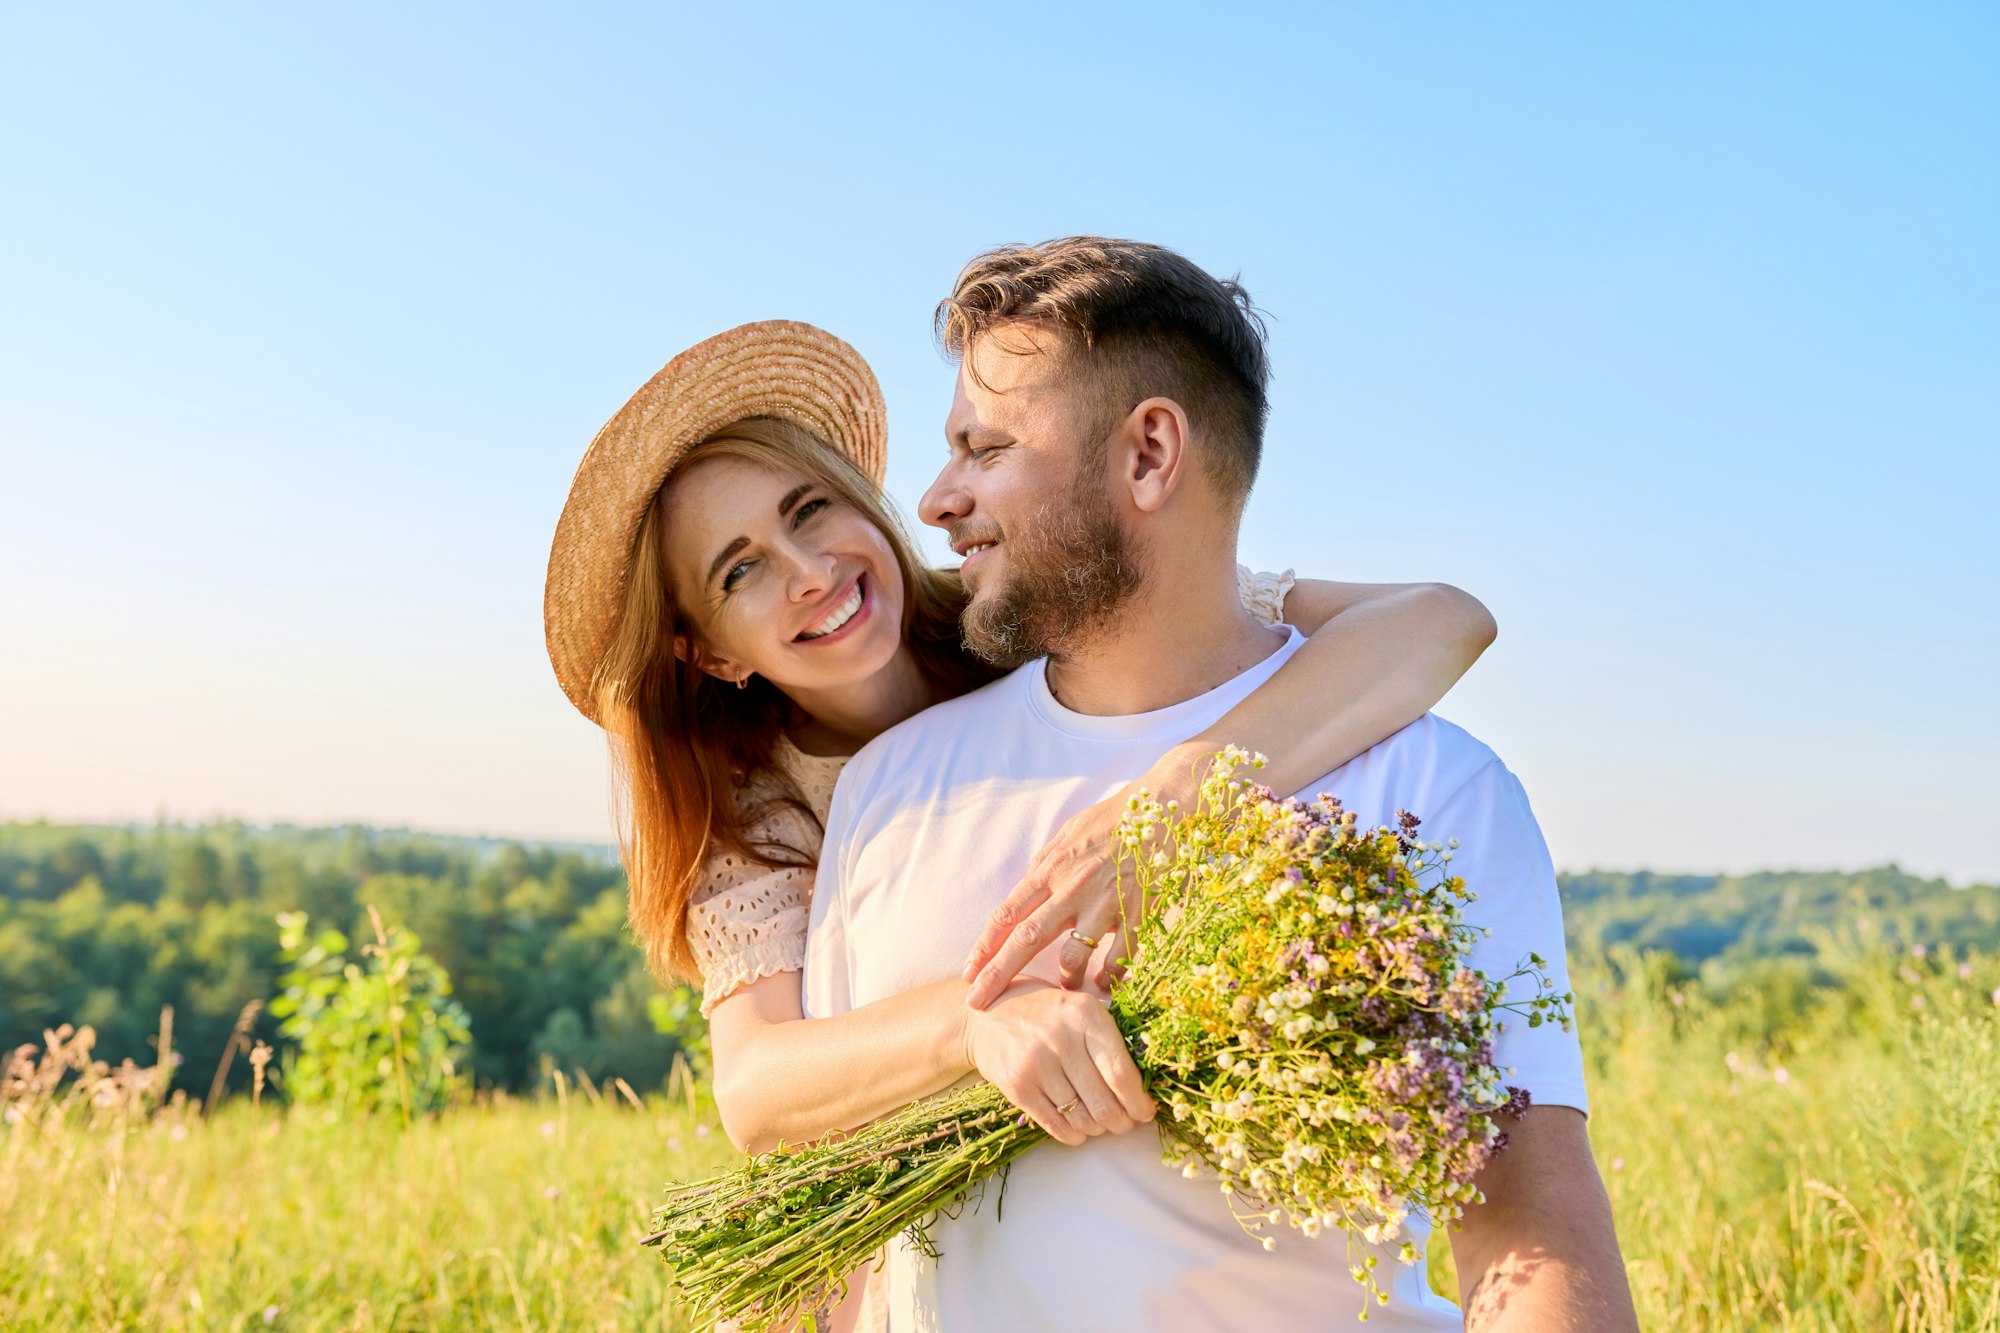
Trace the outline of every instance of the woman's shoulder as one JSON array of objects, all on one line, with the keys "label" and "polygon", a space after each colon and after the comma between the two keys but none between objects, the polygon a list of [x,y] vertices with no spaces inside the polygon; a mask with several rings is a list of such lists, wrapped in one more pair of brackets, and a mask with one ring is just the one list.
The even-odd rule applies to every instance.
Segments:
[{"label": "woman's shoulder", "polygon": [[[843,760],[807,755],[781,738],[769,766],[755,771],[737,785],[734,794],[738,819],[745,839],[753,847],[780,849],[813,862],[819,855],[833,787]],[[741,884],[776,877],[781,879],[803,874],[809,885],[811,870],[789,864],[771,866],[733,851],[717,849],[710,853],[695,900],[721,895]]]},{"label": "woman's shoulder", "polygon": [[[848,756],[824,756],[807,754],[787,737],[781,734],[773,749],[773,768],[787,780],[823,825],[826,820],[837,781],[848,760]],[[767,799],[781,790],[782,785],[773,773],[758,774],[751,782],[759,789],[749,793],[753,799]]]},{"label": "woman's shoulder", "polygon": [[1237,569],[1239,596],[1245,608],[1265,624],[1275,624],[1283,620],[1285,600],[1296,582],[1295,572],[1288,569],[1279,574],[1253,571],[1240,564]]}]

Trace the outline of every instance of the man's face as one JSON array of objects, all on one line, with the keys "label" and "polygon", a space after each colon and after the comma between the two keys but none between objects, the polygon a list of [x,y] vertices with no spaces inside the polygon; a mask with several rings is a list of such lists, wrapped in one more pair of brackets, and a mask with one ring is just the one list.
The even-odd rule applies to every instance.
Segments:
[{"label": "man's face", "polygon": [[1043,655],[1065,655],[1106,625],[1140,584],[1139,548],[1121,521],[1107,464],[1102,416],[1081,385],[1064,383],[1062,350],[1051,332],[1013,325],[976,338],[963,361],[946,431],[951,458],[920,501],[922,521],[947,530],[953,549],[965,559],[961,571],[972,597],[962,624],[968,647],[994,664],[1011,668]]}]

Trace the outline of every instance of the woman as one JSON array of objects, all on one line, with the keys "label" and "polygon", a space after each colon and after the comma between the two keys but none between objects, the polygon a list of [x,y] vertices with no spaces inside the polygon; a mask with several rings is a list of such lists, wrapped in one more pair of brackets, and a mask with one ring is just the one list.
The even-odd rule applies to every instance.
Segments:
[{"label": "woman", "polygon": [[[984,1008],[1033,952],[1009,946],[1007,923],[1033,911],[1041,940],[1079,921],[1116,918],[1108,833],[1124,812],[1124,792],[1081,813],[1061,830],[959,976],[832,1019],[804,1019],[799,984],[812,875],[833,783],[845,758],[887,727],[996,674],[961,648],[957,618],[966,596],[955,572],[924,567],[880,494],[885,413],[872,373],[849,346],[812,326],[772,321],[731,330],[678,356],[599,433],[579,468],[553,547],[545,608],[552,662],[569,698],[609,734],[625,805],[620,838],[631,885],[632,924],[660,975],[701,976],[715,1059],[715,1098],[730,1138],[750,1152],[855,1126],[979,1072],[1024,1105],[1037,1070],[1035,1025],[1016,1004]],[[1313,637],[1262,689],[1135,782],[1165,797],[1191,797],[1197,759],[1231,742],[1270,754],[1269,784],[1289,790],[1331,770],[1423,714],[1492,641],[1493,622],[1475,600],[1450,588],[1329,584],[1244,576],[1245,604],[1268,623],[1283,617]],[[1053,1136],[1073,1144],[1108,1127],[1052,1115],[1036,1117]]]}]

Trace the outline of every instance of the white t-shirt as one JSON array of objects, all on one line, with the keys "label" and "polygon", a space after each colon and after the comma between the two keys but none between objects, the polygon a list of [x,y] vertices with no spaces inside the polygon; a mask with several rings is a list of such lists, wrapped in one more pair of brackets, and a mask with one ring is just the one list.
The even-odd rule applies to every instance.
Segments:
[{"label": "white t-shirt", "polygon": [[[1207,727],[1273,674],[1304,640],[1296,631],[1266,660],[1209,693],[1156,712],[1119,716],[1078,715],[1053,698],[1041,661],[906,721],[865,746],[843,772],[832,804],[812,908],[803,984],[807,1014],[826,1017],[957,974],[985,919],[1066,819],[1142,774],[1166,749]],[[1271,1253],[1239,1228],[1211,1176],[1191,1181],[1163,1165],[1156,1133],[1144,1128],[1072,1149],[1051,1142],[1017,1159],[1002,1189],[993,1181],[980,1202],[934,1225],[937,1260],[892,1245],[889,1276],[892,1330],[1125,1331],[1461,1328],[1458,1307],[1429,1290],[1422,1265],[1402,1267],[1383,1246],[1377,1272],[1391,1299],[1356,1326],[1363,1289],[1349,1277],[1345,1235],[1333,1231],[1314,1241],[1281,1226]],[[1429,714],[1298,794],[1334,793],[1366,824],[1389,823],[1400,806],[1421,816],[1423,837],[1461,839],[1452,867],[1479,894],[1466,919],[1493,932],[1474,952],[1473,966],[1504,977],[1532,950],[1546,959],[1556,988],[1567,990],[1561,917],[1552,863],[1521,786],[1490,750],[1458,727]],[[1512,1021],[1497,1041],[1498,1061],[1536,1101],[1587,1109],[1580,1049],[1573,1034]],[[1054,981],[1054,944],[1028,970]],[[1429,1230],[1414,1217],[1409,1225],[1420,1249]]]}]

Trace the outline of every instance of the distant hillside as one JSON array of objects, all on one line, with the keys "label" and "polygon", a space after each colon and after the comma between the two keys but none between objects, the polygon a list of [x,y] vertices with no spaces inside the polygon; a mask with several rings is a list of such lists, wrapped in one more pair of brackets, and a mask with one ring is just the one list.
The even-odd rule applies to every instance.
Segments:
[{"label": "distant hillside", "polygon": [[[198,826],[100,827],[0,822],[0,1052],[65,1021],[96,1026],[105,1056],[147,1059],[161,1005],[172,1004],[188,1082],[203,1087],[244,1004],[274,994],[278,912],[297,910],[358,936],[368,903],[412,930],[449,971],[472,1020],[475,1073],[484,1084],[518,1088],[532,1082],[541,1060],[646,1084],[664,1075],[675,1049],[650,1022],[648,1003],[659,991],[625,925],[625,881],[610,848],[593,845],[548,846],[367,828],[255,828],[235,823]],[[1720,982],[1776,955],[1812,955],[1829,939],[2000,949],[2000,890],[1987,886],[1958,889],[1889,868],[1854,873],[1808,872],[1727,877],[1595,872],[1561,877],[1572,953],[1588,959],[1616,946],[1668,952]],[[267,1018],[258,1033],[276,1037]]]},{"label": "distant hillside", "polygon": [[[517,1088],[534,1080],[541,1059],[648,1084],[665,1075],[675,1051],[650,1022],[647,1003],[659,992],[627,930],[623,871],[605,848],[566,849],[370,829],[258,829],[238,824],[114,828],[0,823],[0,1050],[38,1039],[43,1028],[67,1021],[96,1027],[101,1055],[147,1060],[161,1005],[175,1007],[177,1040],[192,1080],[203,1088],[245,1003],[274,995],[279,912],[304,909],[314,921],[365,938],[367,905],[419,934],[423,948],[446,966],[473,1024],[473,1069],[480,1083]],[[276,1039],[267,1015],[257,1033]]]},{"label": "distant hillside", "polygon": [[1988,951],[2000,949],[2000,889],[1987,884],[1956,888],[1941,880],[1918,877],[1891,866],[1856,872],[1768,872],[1742,876],[1667,875],[1594,871],[1561,876],[1566,923],[1572,950],[1593,955],[1613,946],[1670,952],[1688,963],[1734,968],[1737,964],[1784,955],[1812,955],[1832,938],[1900,948],[1945,944]]}]

